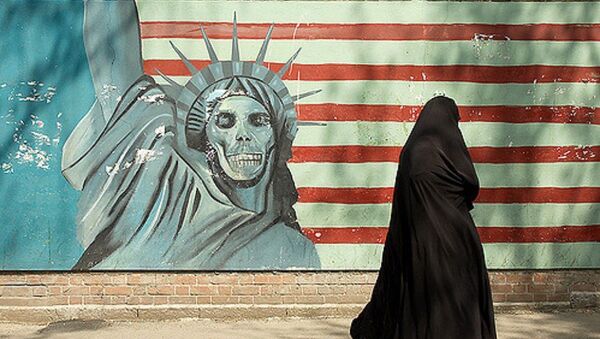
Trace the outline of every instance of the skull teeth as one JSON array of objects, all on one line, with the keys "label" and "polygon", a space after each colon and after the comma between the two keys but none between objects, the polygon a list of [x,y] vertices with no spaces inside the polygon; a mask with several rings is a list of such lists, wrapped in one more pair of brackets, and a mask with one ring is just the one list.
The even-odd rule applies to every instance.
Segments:
[{"label": "skull teeth", "polygon": [[260,166],[262,159],[262,154],[237,154],[228,157],[229,163],[235,167],[239,168],[249,166]]},{"label": "skull teeth", "polygon": [[245,162],[249,161],[252,162],[256,161],[259,162],[263,159],[261,154],[237,154],[228,157],[229,160],[235,162]]}]

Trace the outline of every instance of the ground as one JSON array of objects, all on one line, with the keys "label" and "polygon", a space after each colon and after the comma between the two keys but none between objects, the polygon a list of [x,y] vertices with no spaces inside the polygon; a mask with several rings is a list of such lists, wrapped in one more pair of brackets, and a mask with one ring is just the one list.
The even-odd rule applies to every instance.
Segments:
[{"label": "ground", "polygon": [[[111,323],[100,320],[84,321],[72,321],[53,323],[46,326],[0,323],[0,338],[83,338],[87,339],[102,338],[116,339],[121,338],[200,338],[204,339],[259,338],[349,338],[348,329],[351,319],[275,319],[229,322],[219,322],[207,320],[195,320],[191,319],[167,322],[119,322]],[[586,313],[544,313],[498,314],[497,319],[498,338],[600,338],[600,312],[588,312]]]}]

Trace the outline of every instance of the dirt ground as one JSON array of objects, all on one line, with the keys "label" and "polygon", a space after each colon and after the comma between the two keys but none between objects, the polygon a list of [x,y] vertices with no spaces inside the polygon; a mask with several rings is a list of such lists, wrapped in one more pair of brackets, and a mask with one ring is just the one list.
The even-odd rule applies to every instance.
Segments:
[{"label": "dirt ground", "polygon": [[[102,320],[58,322],[43,326],[4,323],[0,323],[0,338],[82,338],[86,339],[105,338],[115,339],[120,338],[200,338],[204,339],[261,338],[349,338],[348,330],[351,319],[275,319],[229,322],[221,322],[189,319],[177,321],[163,322],[106,322]],[[496,315],[498,338],[600,338],[600,312],[591,313],[549,313],[503,314]]]}]

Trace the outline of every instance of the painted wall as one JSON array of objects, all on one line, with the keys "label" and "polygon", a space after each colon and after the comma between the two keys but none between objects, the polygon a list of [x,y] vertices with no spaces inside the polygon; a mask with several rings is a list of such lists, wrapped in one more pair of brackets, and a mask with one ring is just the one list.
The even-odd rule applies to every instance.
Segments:
[{"label": "painted wall", "polygon": [[422,104],[434,95],[444,94],[454,98],[460,106],[462,130],[483,186],[474,213],[490,268],[571,268],[600,267],[600,108],[599,3],[583,3],[269,2],[148,1],[88,2],[7,1],[0,6],[4,26],[1,52],[6,67],[0,68],[0,151],[3,234],[0,238],[0,269],[196,269],[219,270],[258,269],[377,269],[379,264],[398,156]]}]

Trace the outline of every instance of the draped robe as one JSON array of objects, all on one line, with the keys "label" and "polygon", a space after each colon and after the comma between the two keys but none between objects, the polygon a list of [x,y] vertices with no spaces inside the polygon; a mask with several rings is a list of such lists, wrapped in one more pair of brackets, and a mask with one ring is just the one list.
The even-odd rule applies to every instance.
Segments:
[{"label": "draped robe", "polygon": [[469,212],[479,191],[479,183],[475,170],[458,126],[459,116],[457,107],[453,100],[445,97],[435,97],[425,105],[402,151],[395,185],[392,212],[380,270],[370,301],[361,313],[352,323],[351,334],[353,338],[496,338],[491,292],[481,242],[474,223]]}]

